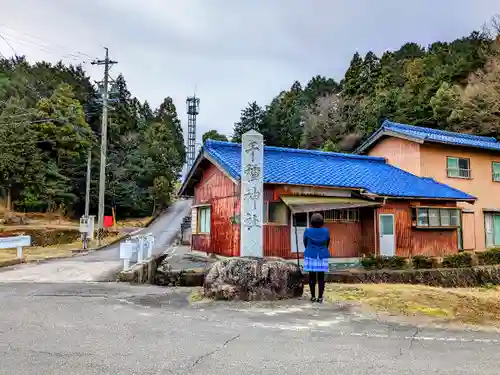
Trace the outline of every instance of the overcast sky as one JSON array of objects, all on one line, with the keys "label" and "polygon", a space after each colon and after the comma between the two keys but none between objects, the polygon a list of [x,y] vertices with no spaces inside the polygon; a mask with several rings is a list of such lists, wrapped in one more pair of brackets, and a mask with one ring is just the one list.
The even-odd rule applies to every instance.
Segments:
[{"label": "overcast sky", "polygon": [[[295,79],[304,83],[314,75],[319,74],[341,79],[354,52],[359,51],[363,56],[369,49],[377,53],[398,48],[409,40],[425,45],[437,40],[451,40],[477,29],[495,13],[500,13],[500,0],[421,0],[417,1],[385,0],[92,0],[0,0],[0,32],[19,54],[26,54],[30,60],[59,60],[75,63],[83,62],[94,79],[102,78],[102,68],[89,65],[90,57],[103,57],[103,46],[109,47],[111,58],[120,61],[111,72],[116,76],[120,71],[124,74],[132,94],[157,106],[165,96],[173,96],[185,130],[187,124],[184,99],[195,91],[201,99],[201,110],[198,119],[198,139],[208,129],[216,129],[225,134],[231,134],[233,123],[238,120],[241,109],[252,100],[264,105],[280,91],[289,87]],[[11,48],[0,38],[0,51],[5,55],[13,55]]]}]

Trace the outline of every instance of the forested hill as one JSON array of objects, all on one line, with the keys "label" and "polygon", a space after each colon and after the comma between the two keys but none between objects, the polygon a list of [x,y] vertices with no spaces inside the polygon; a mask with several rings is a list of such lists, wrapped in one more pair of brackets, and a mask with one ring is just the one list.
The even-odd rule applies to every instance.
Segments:
[{"label": "forested hill", "polygon": [[233,141],[239,142],[243,133],[252,128],[259,130],[264,135],[266,144],[271,145],[299,148],[322,149],[329,151],[352,151],[359,143],[380,126],[385,119],[422,126],[500,137],[500,59],[498,55],[499,42],[494,39],[495,31],[472,32],[469,36],[449,42],[438,41],[425,48],[415,43],[406,43],[398,50],[384,53],[381,57],[369,51],[364,57],[355,52],[343,79],[339,82],[333,79],[319,76],[312,78],[304,87],[297,81],[287,90],[280,93],[263,109],[255,101],[242,110],[240,121],[234,125]]},{"label": "forested hill", "polygon": [[[61,63],[54,65],[47,62],[28,63],[24,57],[17,57],[12,59],[0,58],[0,174],[1,194],[6,202],[10,200],[14,209],[28,211],[59,211],[73,216],[83,213],[85,192],[86,165],[88,150],[92,150],[91,212],[97,213],[100,131],[101,99],[94,85],[81,66],[66,66]],[[168,204],[185,159],[185,149],[181,127],[172,98],[166,97],[158,109],[152,109],[147,102],[141,102],[129,93],[124,77],[120,74],[116,79],[117,90],[109,114],[106,201],[107,213],[115,206],[118,217],[151,215],[154,210]]]}]

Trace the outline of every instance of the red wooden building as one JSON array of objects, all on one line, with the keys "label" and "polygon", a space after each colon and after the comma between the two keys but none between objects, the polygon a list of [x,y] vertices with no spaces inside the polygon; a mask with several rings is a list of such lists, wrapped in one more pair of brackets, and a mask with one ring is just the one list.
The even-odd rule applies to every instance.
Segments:
[{"label": "red wooden building", "polygon": [[[365,254],[412,256],[420,254],[437,256],[458,252],[457,233],[460,228],[461,211],[457,206],[458,201],[474,202],[474,197],[429,178],[418,177],[388,164],[383,158],[272,147],[264,147],[264,256],[295,257],[297,242],[299,253],[303,252],[302,235],[313,212],[322,212],[331,234],[330,252],[332,257],[359,257]],[[192,249],[227,256],[240,256],[240,193],[239,186],[241,145],[233,143],[208,140],[180,190],[180,195],[193,197],[192,216]]]}]

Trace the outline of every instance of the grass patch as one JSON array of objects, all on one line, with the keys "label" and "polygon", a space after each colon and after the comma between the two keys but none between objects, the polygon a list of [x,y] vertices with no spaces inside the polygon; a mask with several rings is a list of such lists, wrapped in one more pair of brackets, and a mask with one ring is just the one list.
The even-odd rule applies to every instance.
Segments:
[{"label": "grass patch", "polygon": [[191,292],[188,297],[188,301],[191,303],[194,303],[199,302],[205,299],[204,295],[203,294],[203,289],[201,288],[194,288]]},{"label": "grass patch", "polygon": [[[82,244],[80,240],[70,243],[43,247],[39,246],[35,247],[27,247],[23,249],[23,254],[24,260],[28,262],[33,261],[64,257],[69,257],[73,255],[73,250],[78,250],[82,248]],[[17,249],[0,249],[0,262],[16,259],[17,255]],[[102,240],[102,244],[105,245],[125,236],[122,234],[117,234],[115,235],[109,235]],[[90,242],[89,248],[93,248],[97,247],[97,239]]]},{"label": "grass patch", "polygon": [[500,290],[496,287],[490,285],[482,288],[465,288],[461,289],[439,288],[417,285],[383,284],[371,284],[363,285],[327,285],[325,292],[325,299],[329,301],[353,301],[376,311],[398,315],[428,317],[447,322],[481,326],[491,326],[500,327]]}]

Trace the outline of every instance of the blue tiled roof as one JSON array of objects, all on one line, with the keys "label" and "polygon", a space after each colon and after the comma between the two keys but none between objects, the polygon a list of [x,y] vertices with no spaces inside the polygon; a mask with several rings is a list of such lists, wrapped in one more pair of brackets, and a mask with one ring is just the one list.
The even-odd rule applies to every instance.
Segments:
[{"label": "blue tiled roof", "polygon": [[396,123],[386,120],[375,134],[385,130],[390,131],[425,141],[449,144],[460,146],[486,149],[491,150],[496,150],[500,151],[500,143],[494,138],[446,131],[409,125]]},{"label": "blue tiled roof", "polygon": [[[369,192],[383,196],[463,200],[476,199],[472,196],[431,179],[418,177],[386,163],[384,158],[306,150],[274,147],[266,146],[264,150],[264,182],[269,183],[364,189]],[[234,178],[239,180],[241,165],[241,144],[235,143],[208,140],[202,148],[211,157]]]}]

